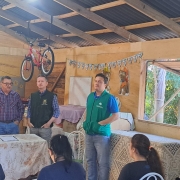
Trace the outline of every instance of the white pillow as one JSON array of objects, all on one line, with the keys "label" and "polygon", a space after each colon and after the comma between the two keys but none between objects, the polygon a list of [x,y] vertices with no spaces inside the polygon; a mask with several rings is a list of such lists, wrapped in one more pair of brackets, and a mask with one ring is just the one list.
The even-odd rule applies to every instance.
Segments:
[{"label": "white pillow", "polygon": [[119,118],[120,119],[118,119],[115,121],[111,123],[111,129],[114,130],[130,130],[130,124],[128,120]]}]

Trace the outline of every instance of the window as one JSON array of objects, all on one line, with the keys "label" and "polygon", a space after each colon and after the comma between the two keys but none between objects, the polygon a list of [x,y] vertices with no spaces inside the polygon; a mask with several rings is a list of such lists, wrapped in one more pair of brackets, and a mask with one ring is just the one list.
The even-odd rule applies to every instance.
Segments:
[{"label": "window", "polygon": [[139,119],[154,122],[163,123],[167,124],[180,125],[180,61],[174,60],[169,61],[165,60],[160,60],[158,61],[146,61],[142,62],[141,73],[140,83],[139,106]]}]

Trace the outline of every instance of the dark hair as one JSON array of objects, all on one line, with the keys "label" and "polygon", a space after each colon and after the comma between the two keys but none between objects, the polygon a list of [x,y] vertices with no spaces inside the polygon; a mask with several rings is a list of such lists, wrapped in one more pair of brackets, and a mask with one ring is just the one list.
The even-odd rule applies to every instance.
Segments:
[{"label": "dark hair", "polygon": [[6,79],[12,80],[10,76],[4,76],[1,78],[1,82],[5,81],[3,80]]},{"label": "dark hair", "polygon": [[46,81],[48,81],[46,76],[42,74],[39,74],[37,78],[41,77],[45,78]]},{"label": "dark hair", "polygon": [[72,155],[73,157],[72,149],[67,137],[63,135],[59,134],[56,135],[51,138],[50,144],[50,148],[53,152],[55,155],[55,162],[59,161],[58,160],[58,158],[63,157],[65,159],[64,164],[64,165],[66,172],[68,171],[68,167],[71,165],[72,161]]},{"label": "dark hair", "polygon": [[108,79],[103,73],[99,73],[97,74],[96,74],[95,78],[98,77],[102,77],[104,79],[104,83],[107,84],[108,83]]},{"label": "dark hair", "polygon": [[148,163],[150,167],[152,172],[154,172],[158,173],[164,177],[162,166],[159,156],[157,152],[154,148],[150,146],[150,142],[148,138],[145,135],[141,134],[135,134],[132,138],[131,140],[132,146],[133,147],[137,150],[140,155],[146,158]]}]

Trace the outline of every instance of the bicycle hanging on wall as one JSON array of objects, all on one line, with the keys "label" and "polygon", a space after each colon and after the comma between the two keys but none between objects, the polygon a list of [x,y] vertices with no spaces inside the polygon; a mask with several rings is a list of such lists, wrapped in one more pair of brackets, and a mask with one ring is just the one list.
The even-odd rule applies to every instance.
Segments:
[{"label": "bicycle hanging on wall", "polygon": [[[45,49],[43,53],[41,53],[41,49],[39,50],[34,49],[32,43],[30,43],[30,47],[29,52],[25,57],[25,58],[22,63],[21,68],[21,76],[24,81],[27,82],[32,78],[34,71],[34,66],[37,66],[40,71],[41,69],[42,74],[46,76],[47,76],[52,72],[54,65],[54,54],[51,48],[49,47],[46,49]],[[43,47],[45,47],[45,44],[39,43],[40,48]]]},{"label": "bicycle hanging on wall", "polygon": [[[26,38],[30,45],[29,51],[27,55],[25,55],[25,59],[22,62],[20,71],[22,79],[26,82],[30,81],[33,75],[34,71],[34,66],[38,66],[37,67],[41,72],[43,75],[48,76],[52,71],[54,67],[54,55],[53,51],[49,45],[48,46],[43,52],[43,54],[41,48],[46,47],[47,46],[43,43],[39,43],[38,45],[40,48],[39,50],[34,49],[33,46],[33,42],[31,42]],[[50,40],[50,35],[49,38]],[[28,28],[29,30],[29,27]]]}]

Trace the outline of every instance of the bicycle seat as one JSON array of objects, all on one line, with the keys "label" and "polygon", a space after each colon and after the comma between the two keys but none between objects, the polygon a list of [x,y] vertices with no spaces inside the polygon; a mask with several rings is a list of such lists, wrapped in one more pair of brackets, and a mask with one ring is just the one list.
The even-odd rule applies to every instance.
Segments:
[{"label": "bicycle seat", "polygon": [[38,46],[40,47],[44,47],[47,46],[43,43],[39,42]]}]

